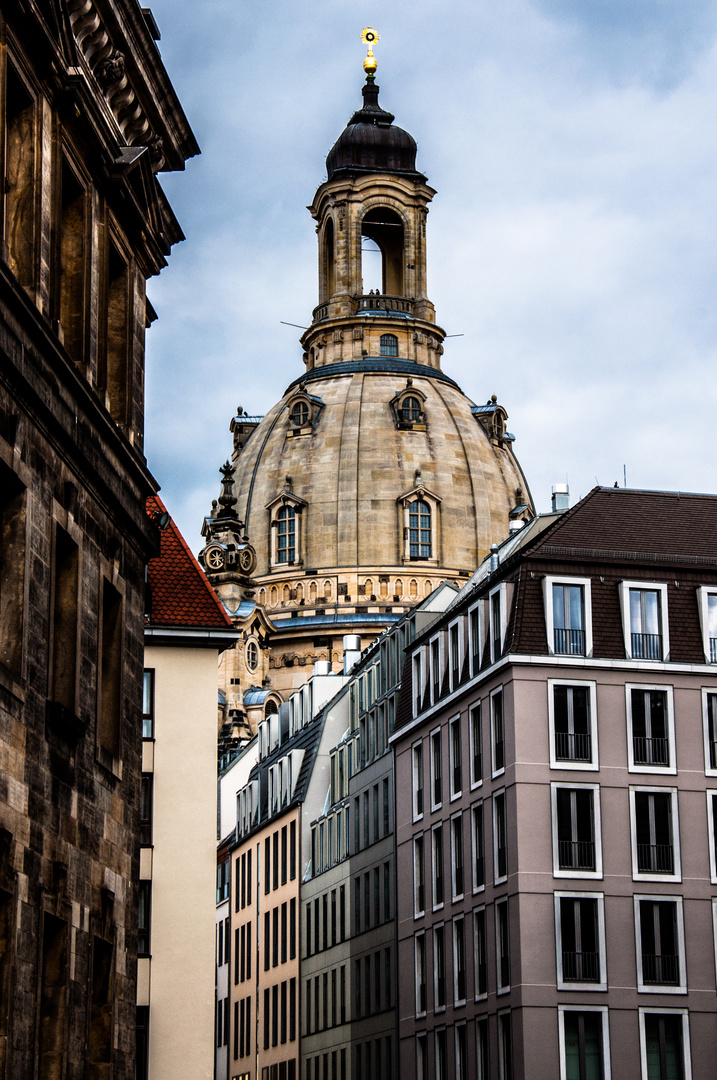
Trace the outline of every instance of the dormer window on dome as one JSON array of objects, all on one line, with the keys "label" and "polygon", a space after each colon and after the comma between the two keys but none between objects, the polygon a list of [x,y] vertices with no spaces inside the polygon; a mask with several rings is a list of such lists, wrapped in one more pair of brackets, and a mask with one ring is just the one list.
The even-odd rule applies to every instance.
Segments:
[{"label": "dormer window on dome", "polygon": [[413,386],[413,381],[409,376],[405,388],[397,392],[390,403],[393,411],[396,427],[401,430],[409,430],[426,431],[426,421],[424,407],[426,398],[424,393]]},{"label": "dormer window on dome", "polygon": [[287,408],[289,425],[287,433],[288,438],[305,435],[310,435],[324,406],[321,398],[307,393],[302,383],[297,393],[293,395],[288,403]]},{"label": "dormer window on dome", "polygon": [[416,470],[416,482],[414,488],[398,499],[400,534],[403,538],[401,556],[403,562],[425,561],[433,565],[438,563],[440,540],[439,521],[441,500],[435,494],[424,487],[420,470]]},{"label": "dormer window on dome", "polygon": [[278,570],[303,564],[304,523],[302,515],[308,503],[293,494],[291,490],[291,478],[287,475],[285,487],[281,494],[267,506],[270,516],[270,568]]}]

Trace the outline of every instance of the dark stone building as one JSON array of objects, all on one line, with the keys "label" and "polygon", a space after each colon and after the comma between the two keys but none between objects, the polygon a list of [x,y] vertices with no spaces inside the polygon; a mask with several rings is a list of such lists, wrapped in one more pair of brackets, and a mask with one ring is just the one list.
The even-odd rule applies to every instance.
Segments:
[{"label": "dark stone building", "polygon": [[159,271],[181,232],[155,178],[159,169],[179,169],[198,149],[160,60],[154,18],[133,0],[17,0],[0,5],[0,516],[0,1077],[132,1077],[134,1069],[137,926],[136,901],[145,563],[156,547],[156,526],[145,514],[145,499],[155,486],[143,456],[144,330],[153,317],[145,296],[145,279]]}]

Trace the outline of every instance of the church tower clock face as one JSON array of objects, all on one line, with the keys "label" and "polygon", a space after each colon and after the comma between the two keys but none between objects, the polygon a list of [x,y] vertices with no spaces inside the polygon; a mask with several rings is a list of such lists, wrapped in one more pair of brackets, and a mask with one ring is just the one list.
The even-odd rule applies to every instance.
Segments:
[{"label": "church tower clock face", "polygon": [[[240,569],[251,574],[253,601],[266,623],[271,691],[285,696],[307,679],[316,660],[328,660],[338,671],[344,634],[360,635],[363,647],[443,581],[464,582],[491,548],[508,534],[511,512],[533,513],[528,487],[513,451],[505,410],[490,393],[489,366],[476,368],[474,391],[485,406],[474,403],[450,376],[450,356],[444,353],[445,335],[427,291],[427,216],[435,192],[416,163],[417,143],[380,104],[372,50],[361,102],[326,157],[326,178],[309,207],[318,236],[318,297],[301,340],[304,366],[264,418],[249,418],[241,411],[231,420],[236,443],[230,473],[238,518],[255,553],[250,571],[239,558]],[[228,610],[244,611],[228,582],[216,583]],[[205,562],[211,573],[213,552],[208,544]]]}]

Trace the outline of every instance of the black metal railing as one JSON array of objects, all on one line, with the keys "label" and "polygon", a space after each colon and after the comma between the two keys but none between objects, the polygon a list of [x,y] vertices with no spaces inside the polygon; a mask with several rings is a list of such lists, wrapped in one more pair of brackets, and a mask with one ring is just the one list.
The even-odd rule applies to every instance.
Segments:
[{"label": "black metal railing", "polygon": [[572,733],[556,732],[556,756],[558,760],[581,761],[587,762],[591,761],[591,735],[587,733]]},{"label": "black metal railing", "polygon": [[581,629],[564,629],[554,628],[554,650],[556,654],[579,655],[585,655],[585,632]]},{"label": "black metal railing", "polygon": [[651,738],[634,736],[633,741],[634,764],[665,766],[669,765],[669,742],[667,738]]},{"label": "black metal railing", "polygon": [[562,955],[563,965],[563,979],[567,981],[600,982],[600,969],[599,952],[571,952],[563,951]]},{"label": "black metal railing", "polygon": [[638,869],[640,872],[673,874],[674,870],[674,856],[672,844],[651,844],[637,843],[637,852]]},{"label": "black metal railing", "polygon": [[662,635],[656,634],[631,633],[631,643],[632,659],[662,660]]},{"label": "black metal railing", "polygon": [[679,965],[677,956],[667,954],[657,955],[642,953],[643,982],[647,984],[674,985],[679,985]]},{"label": "black metal railing", "polygon": [[559,869],[586,870],[595,871],[595,841],[559,841]]}]

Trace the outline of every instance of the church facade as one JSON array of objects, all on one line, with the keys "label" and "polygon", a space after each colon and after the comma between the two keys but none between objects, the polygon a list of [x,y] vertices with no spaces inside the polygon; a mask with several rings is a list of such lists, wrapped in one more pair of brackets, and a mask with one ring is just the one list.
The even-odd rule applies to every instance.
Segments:
[{"label": "church facade", "polygon": [[[310,209],[318,234],[319,294],[310,325],[302,337],[304,367],[264,418],[237,414],[232,421],[234,456],[223,468],[222,494],[204,523],[205,546],[199,558],[244,637],[223,659],[223,683],[235,729],[255,730],[257,722],[303,683],[316,660],[341,664],[343,634],[357,635],[363,648],[444,580],[464,581],[492,545],[533,512],[531,498],[506,428],[507,413],[494,397],[477,407],[442,368],[445,335],[427,293],[426,219],[434,191],[416,165],[416,143],[379,104],[374,62],[368,69],[362,102],[326,158],[327,180],[319,186]],[[366,291],[361,255],[368,243],[381,252],[381,288]]]}]

